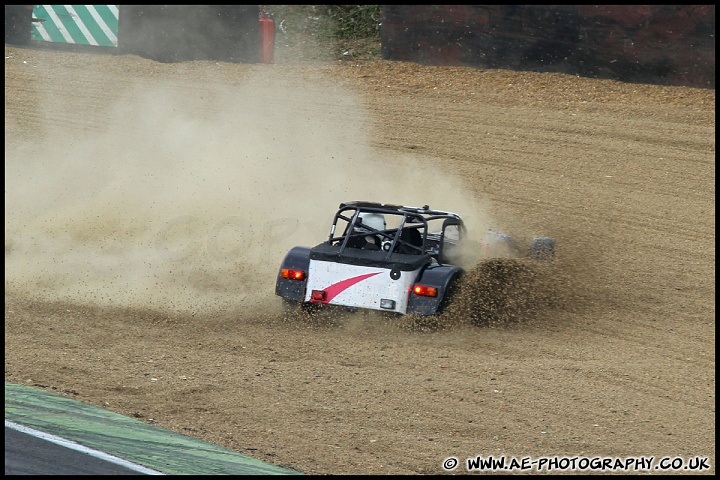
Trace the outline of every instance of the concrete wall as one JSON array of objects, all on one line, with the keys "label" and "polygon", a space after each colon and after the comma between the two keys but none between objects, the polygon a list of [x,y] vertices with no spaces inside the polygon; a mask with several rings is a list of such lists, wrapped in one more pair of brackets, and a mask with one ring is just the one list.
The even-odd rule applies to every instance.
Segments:
[{"label": "concrete wall", "polygon": [[627,6],[565,5],[387,5],[383,7],[382,30],[382,53],[384,59],[410,61],[434,65],[457,65],[537,71],[550,71],[631,82],[715,88],[715,5],[633,5]]}]

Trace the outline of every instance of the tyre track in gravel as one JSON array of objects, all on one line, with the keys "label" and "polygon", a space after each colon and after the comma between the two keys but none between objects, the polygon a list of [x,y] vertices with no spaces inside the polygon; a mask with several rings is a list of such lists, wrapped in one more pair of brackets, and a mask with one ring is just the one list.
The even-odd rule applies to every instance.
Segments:
[{"label": "tyre track in gravel", "polygon": [[[608,172],[608,163],[621,172],[640,171],[643,176],[643,189],[668,195],[668,188],[678,189],[675,175],[683,173],[683,180],[697,181],[698,185],[708,185],[708,173],[713,167],[709,152],[714,151],[714,127],[692,125],[695,132],[699,129],[707,134],[706,140],[698,141],[681,140],[668,146],[664,138],[677,136],[677,126],[663,122],[643,124],[643,132],[627,133],[637,130],[638,121],[628,120],[620,121],[609,116],[605,122],[595,114],[587,114],[587,126],[567,119],[567,126],[558,128],[556,122],[561,122],[568,114],[537,116],[534,109],[527,109],[518,117],[516,108],[510,120],[503,109],[480,104],[475,109],[455,112],[449,120],[432,115],[432,108],[424,105],[417,108],[427,110],[425,114],[415,113],[411,119],[404,118],[403,123],[384,130],[394,140],[407,137],[399,132],[412,124],[414,134],[419,150],[466,165],[467,174],[478,162],[484,167],[509,168],[533,174],[564,174],[575,178],[594,177],[600,179],[613,172]],[[390,109],[384,108],[375,112],[391,125],[394,115]],[[659,155],[650,154],[655,144],[664,148]],[[551,129],[543,124],[544,119],[553,120]],[[393,142],[381,142],[382,146],[397,145]],[[612,175],[618,181],[623,181],[622,175]],[[617,159],[607,161],[612,154],[617,155]],[[593,159],[602,153],[603,160]],[[429,140],[442,138],[442,143]]]},{"label": "tyre track in gravel", "polygon": [[[499,205],[514,204],[524,208],[533,205],[533,198],[542,197],[541,207],[554,213],[559,212],[567,218],[574,217],[586,218],[599,224],[619,224],[626,228],[649,230],[664,234],[668,231],[697,241],[710,238],[714,225],[710,222],[693,225],[693,220],[706,209],[714,187],[711,182],[714,166],[708,153],[714,150],[714,136],[708,135],[708,142],[694,144],[693,158],[656,161],[652,154],[644,153],[650,147],[644,143],[629,152],[619,149],[614,151],[642,164],[643,178],[631,183],[616,183],[623,178],[609,180],[602,195],[594,198],[601,202],[596,208],[579,211],[577,206],[584,204],[596,181],[588,180],[589,162],[582,162],[577,166],[567,160],[594,154],[599,149],[591,143],[578,145],[574,142],[567,153],[564,148],[549,152],[534,149],[545,141],[543,133],[538,134],[531,121],[516,127],[518,132],[531,132],[532,138],[524,141],[522,145],[532,145],[532,149],[525,147],[504,151],[515,154],[499,158],[494,154],[483,155],[480,159],[460,153],[463,148],[474,149],[469,140],[449,135],[456,123],[469,124],[473,122],[459,122],[453,116],[453,123],[444,123],[442,118],[433,120],[445,140],[439,148],[429,141],[420,146],[421,150],[437,154],[442,146],[452,145],[455,165],[459,164],[471,177],[471,169],[490,166],[514,172],[512,186],[502,184],[504,191],[495,188]],[[688,184],[697,182],[698,191],[684,192],[696,196],[698,201],[695,209],[687,209],[687,196],[682,197],[682,208],[673,208],[669,219],[667,212],[659,214],[647,209],[633,213],[638,205],[673,205],[654,197],[660,196],[672,200],[675,193],[668,192],[671,182],[681,171]],[[626,129],[621,127],[608,131],[593,131],[595,145],[609,137],[614,138]],[[575,185],[562,191],[562,198],[554,193],[540,195],[555,190],[561,185],[558,177],[564,172]],[[610,202],[613,208],[611,216],[601,206]],[[538,171],[534,157],[542,158],[542,170]],[[422,128],[423,121],[409,122],[418,129]],[[597,169],[597,178],[602,178],[604,171]],[[533,180],[523,180],[522,176],[534,176]],[[488,118],[492,115],[478,115],[474,118]],[[662,131],[657,141],[668,132]],[[583,135],[587,140],[591,140],[590,135]],[[615,203],[615,198],[621,198],[621,202]],[[627,202],[628,196],[636,197]],[[670,166],[670,172],[662,172]],[[515,134],[506,134],[507,139]],[[690,168],[694,164],[701,168]],[[652,132],[658,131],[653,125]],[[523,192],[516,196],[515,191]],[[602,156],[611,156],[612,152]]]},{"label": "tyre track in gravel", "polygon": [[[626,334],[626,324],[606,325],[602,330],[595,328],[582,328],[588,339],[582,342],[578,349],[582,354],[564,355],[562,351],[543,349],[540,344],[530,346],[530,351],[537,351],[536,347],[542,350],[536,355],[527,355],[528,347],[521,348],[506,345],[499,351],[513,358],[527,357],[528,362],[550,364],[552,369],[563,369],[569,372],[582,371],[586,381],[605,383],[607,388],[616,388],[620,385],[639,394],[655,397],[667,397],[682,403],[699,409],[704,408],[704,404],[696,399],[689,389],[689,385],[704,385],[702,388],[709,397],[713,393],[711,384],[705,373],[713,368],[714,356],[699,356],[693,352],[702,351],[702,342],[697,342],[697,348],[683,349],[674,349],[669,342],[661,346],[641,335]],[[605,366],[603,360],[610,353],[592,346],[601,338],[611,339],[613,346],[625,349],[628,353],[627,363],[634,365],[631,370],[624,364]],[[681,371],[686,384],[669,386],[664,380],[665,365],[682,366]],[[542,382],[538,383],[534,375],[530,377],[513,378],[513,382],[526,383],[528,387],[539,387]],[[563,366],[564,362],[574,363],[573,367]]]},{"label": "tyre track in gravel", "polygon": [[[595,352],[591,360],[586,358],[581,369],[570,369],[563,373],[563,365],[567,360],[550,352],[534,355],[537,345],[533,342],[516,345],[509,335],[501,334],[495,349],[481,336],[468,331],[474,347],[467,352],[476,361],[464,362],[466,352],[446,350],[444,337],[412,343],[417,345],[405,345],[401,357],[386,349],[387,358],[376,368],[392,365],[410,372],[422,372],[429,378],[434,376],[433,372],[441,372],[455,387],[451,393],[418,383],[415,387],[424,391],[428,401],[417,405],[422,417],[417,420],[418,424],[428,423],[428,419],[440,417],[444,418],[445,432],[455,432],[459,437],[486,438],[478,432],[486,432],[487,439],[500,449],[511,448],[508,443],[513,442],[514,448],[538,442],[551,451],[561,443],[575,438],[591,447],[594,451],[609,455],[617,453],[627,441],[617,435],[615,447],[596,445],[592,440],[598,429],[594,424],[601,424],[603,428],[620,428],[611,415],[597,414],[588,419],[587,412],[575,411],[571,405],[592,400],[595,409],[612,411],[625,403],[625,394],[631,391],[636,403],[624,416],[631,418],[642,416],[638,407],[661,392],[657,389],[637,387],[636,378],[623,376],[622,370],[615,376],[603,373],[602,352]],[[374,385],[374,389],[388,389],[384,396],[390,405],[401,405],[404,397],[396,396],[398,386],[387,380]],[[474,418],[466,416],[471,410],[496,412],[499,416],[497,420],[493,417]],[[529,410],[542,411],[542,418],[530,419],[526,415]],[[492,359],[493,351],[509,360],[499,363]],[[357,398],[364,398],[363,391],[349,390],[348,394]],[[528,360],[537,367],[528,369],[526,363],[516,363],[519,357]],[[660,422],[662,413],[658,413],[644,422]],[[562,399],[558,398],[558,391],[550,385],[563,385]],[[353,424],[353,411],[348,411],[342,416]],[[438,358],[445,368],[439,371],[432,358]],[[375,428],[382,429],[381,421],[368,419]],[[456,414],[449,405],[465,405]],[[569,425],[586,425],[585,429],[568,428]],[[401,435],[395,434],[396,441],[409,441]],[[445,446],[453,443],[451,437],[444,440]],[[564,418],[561,423],[550,419]],[[474,377],[474,382],[462,381]],[[672,405],[662,408],[668,412]],[[480,440],[479,445],[485,445],[485,440]],[[323,343],[324,334],[318,338]],[[548,436],[540,430],[548,430]],[[599,397],[597,391],[605,392]],[[588,345],[595,343],[590,339]]]}]

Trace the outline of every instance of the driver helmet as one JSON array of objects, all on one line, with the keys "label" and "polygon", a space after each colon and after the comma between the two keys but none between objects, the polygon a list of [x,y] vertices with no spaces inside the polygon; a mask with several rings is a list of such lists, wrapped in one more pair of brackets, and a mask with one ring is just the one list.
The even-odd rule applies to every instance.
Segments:
[{"label": "driver helmet", "polygon": [[386,223],[384,215],[377,213],[360,212],[359,216],[360,222],[358,222],[358,231],[370,233],[370,230],[363,228],[362,229],[362,225],[366,225],[377,230],[386,230]]}]

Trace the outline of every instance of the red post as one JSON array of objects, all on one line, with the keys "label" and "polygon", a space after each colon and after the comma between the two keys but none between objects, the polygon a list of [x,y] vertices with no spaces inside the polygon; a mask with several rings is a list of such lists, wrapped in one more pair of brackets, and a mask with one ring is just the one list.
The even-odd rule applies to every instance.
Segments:
[{"label": "red post", "polygon": [[260,18],[260,33],[261,63],[270,64],[274,63],[273,55],[274,51],[274,21],[268,17],[262,16]]}]

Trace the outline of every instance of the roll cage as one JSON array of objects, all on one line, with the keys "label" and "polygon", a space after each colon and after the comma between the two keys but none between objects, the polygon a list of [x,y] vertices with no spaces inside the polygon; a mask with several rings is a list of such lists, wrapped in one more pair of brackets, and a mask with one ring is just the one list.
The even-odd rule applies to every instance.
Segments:
[{"label": "roll cage", "polygon": [[[428,205],[416,207],[357,201],[341,203],[334,217],[328,240],[324,243],[338,248],[337,255],[351,254],[354,249],[352,240],[372,235],[378,239],[380,248],[376,254],[389,262],[393,255],[399,253],[410,255],[428,255],[440,264],[451,263],[448,259],[450,250],[456,248],[466,233],[464,223],[460,216],[451,212],[430,209]],[[385,215],[386,228],[381,230],[362,223],[361,213],[373,213]],[[341,234],[335,235],[341,230]]]}]

